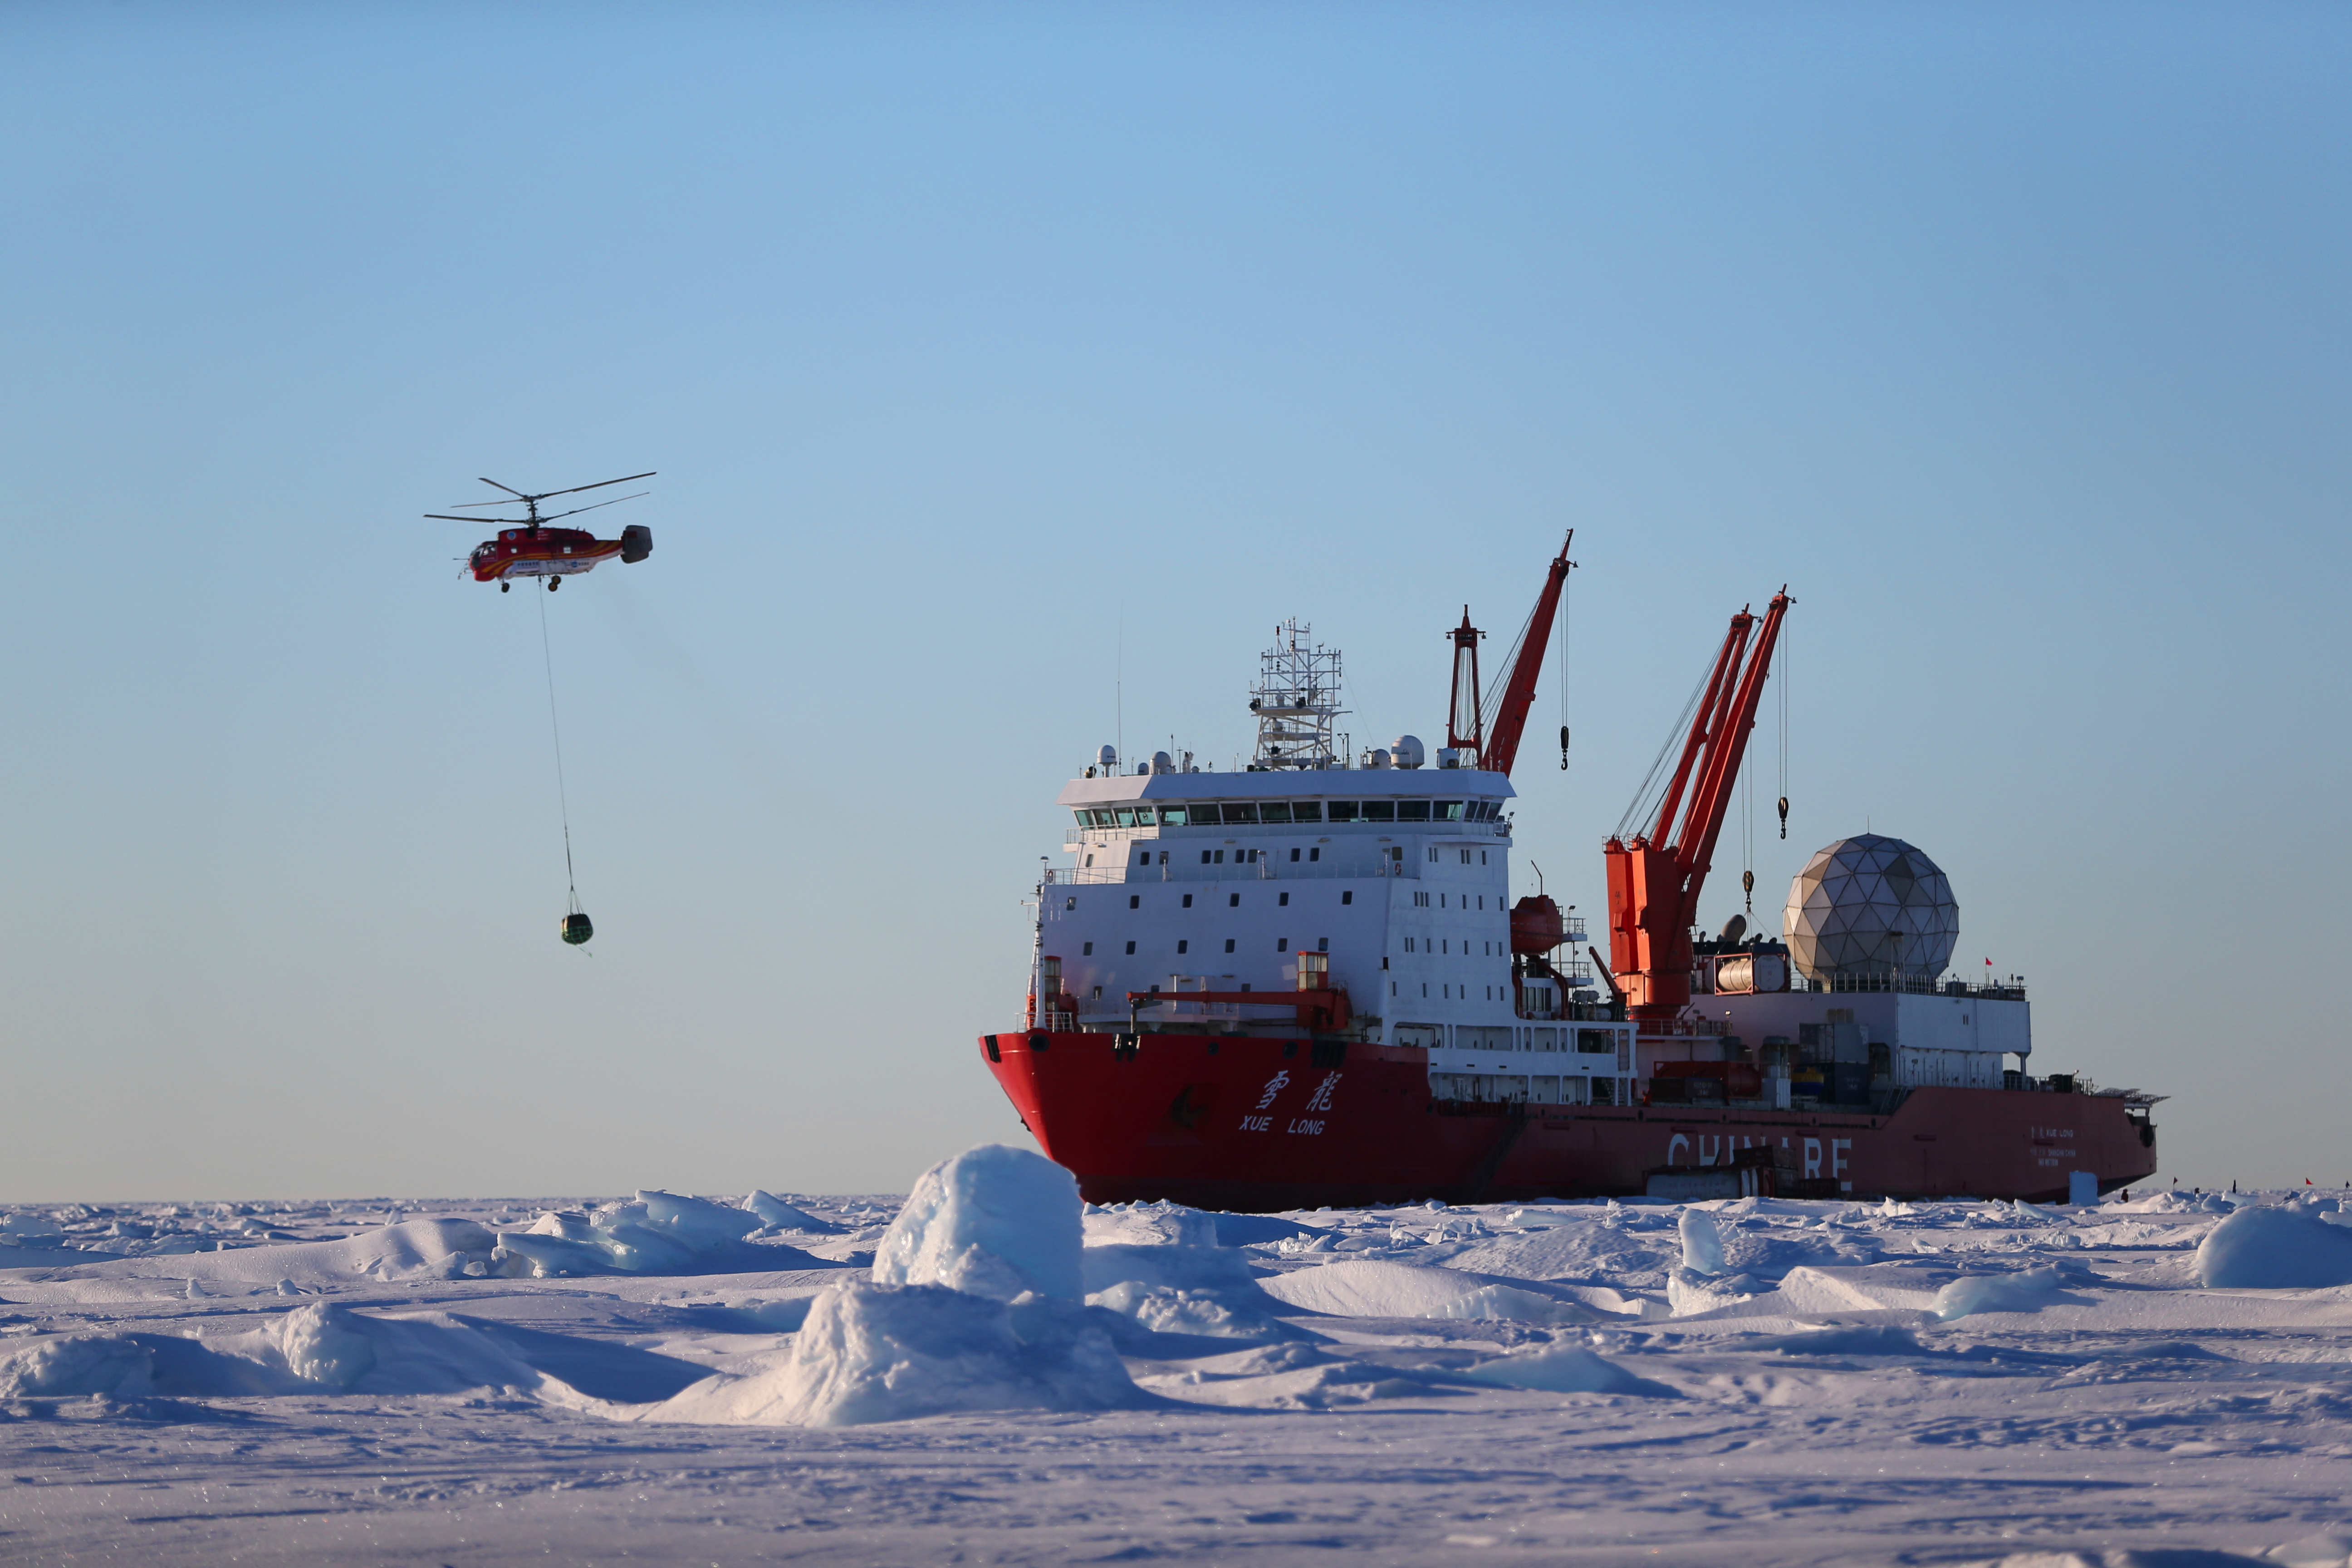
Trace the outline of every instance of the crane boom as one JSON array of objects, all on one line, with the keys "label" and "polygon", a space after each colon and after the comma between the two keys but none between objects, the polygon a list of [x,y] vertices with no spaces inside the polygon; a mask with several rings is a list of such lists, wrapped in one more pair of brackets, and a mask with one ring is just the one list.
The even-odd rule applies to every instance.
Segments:
[{"label": "crane boom", "polygon": [[1770,601],[1760,628],[1747,608],[1734,616],[1713,665],[1654,826],[1628,844],[1613,837],[1604,846],[1610,907],[1612,964],[1635,1020],[1671,1019],[1687,1005],[1693,958],[1690,929],[1736,781],[1790,598],[1784,589]]},{"label": "crane boom", "polygon": [[1550,564],[1547,580],[1520,638],[1506,685],[1487,729],[1479,766],[1508,776],[1516,757],[1567,574],[1574,564],[1567,556],[1574,535],[1571,528],[1560,552]]}]

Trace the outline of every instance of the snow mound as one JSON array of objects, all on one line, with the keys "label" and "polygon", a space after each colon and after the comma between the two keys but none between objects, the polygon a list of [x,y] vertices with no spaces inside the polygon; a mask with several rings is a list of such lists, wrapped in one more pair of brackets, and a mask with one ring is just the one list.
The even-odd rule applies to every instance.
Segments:
[{"label": "snow mound", "polygon": [[1087,1297],[1087,1304],[1115,1311],[1155,1332],[1248,1340],[1278,1339],[1291,1333],[1287,1326],[1222,1296],[1220,1292],[1150,1286],[1137,1280],[1125,1280]]},{"label": "snow mound", "polygon": [[2352,1229],[2289,1209],[2248,1206],[2237,1209],[2213,1227],[2199,1247],[2193,1266],[2199,1280],[2209,1289],[2322,1288],[2352,1284]]},{"label": "snow mound", "polygon": [[1949,1321],[1973,1314],[1990,1312],[2036,1312],[2051,1303],[2065,1283],[2058,1267],[2046,1266],[2013,1273],[1970,1276],[1953,1280],[1939,1289],[1928,1310],[1940,1321]]},{"label": "snow mound", "polygon": [[1292,1271],[1259,1281],[1265,1293],[1294,1307],[1338,1316],[1485,1320],[1562,1323],[1592,1321],[1599,1314],[1577,1303],[1454,1269],[1372,1259],[1353,1259]]},{"label": "snow mound", "polygon": [[130,1334],[100,1333],[66,1336],[39,1341],[0,1359],[0,1398],[109,1395],[126,1399],[142,1397],[152,1392],[152,1358],[144,1344]]},{"label": "snow mound", "polygon": [[761,1226],[773,1229],[816,1233],[839,1233],[843,1227],[819,1218],[794,1205],[761,1190],[755,1190],[744,1199],[740,1207],[757,1216]]},{"label": "snow mound", "polygon": [[[506,1344],[474,1324],[439,1311],[379,1318],[325,1302],[311,1302],[244,1332],[197,1337],[163,1333],[75,1334],[37,1341],[0,1360],[0,1397],[102,1394],[128,1400],[151,1395],[216,1397],[301,1394],[443,1394],[492,1388],[574,1406],[591,1403],[562,1381],[540,1372]],[[539,1337],[593,1356],[600,1347],[552,1334]]]},{"label": "snow mound", "polygon": [[[748,1201],[742,1207],[658,1190],[638,1190],[631,1200],[605,1205],[588,1213],[546,1210],[527,1229],[500,1232],[490,1272],[513,1279],[629,1274],[687,1275],[826,1266],[824,1261],[794,1247],[751,1241],[754,1234],[771,1228],[772,1222]],[[770,1198],[775,1208],[793,1215],[802,1212]],[[810,1218],[810,1227],[832,1228]]]},{"label": "snow mound", "polygon": [[1084,1215],[1084,1238],[1087,1245],[1174,1246],[1214,1247],[1223,1245],[1217,1215],[1164,1201],[1111,1209],[1092,1209]]},{"label": "snow mound", "polygon": [[1686,1266],[1674,1270],[1667,1278],[1667,1292],[1671,1311],[1676,1316],[1686,1316],[1718,1310],[1750,1299],[1772,1289],[1767,1283],[1745,1273],[1724,1278],[1716,1270],[1700,1271]]},{"label": "snow mound", "polygon": [[876,1284],[936,1285],[1006,1302],[1026,1292],[1073,1302],[1082,1299],[1082,1205],[1072,1173],[1039,1154],[1004,1145],[986,1144],[953,1157],[924,1172],[878,1245],[871,1271]]},{"label": "snow mound", "polygon": [[1105,1333],[1071,1303],[1034,1296],[1015,1303],[934,1285],[847,1281],[817,1297],[784,1363],[748,1377],[709,1377],[644,1413],[643,1419],[667,1422],[837,1427],[965,1411],[1023,1409],[1087,1411],[1130,1405],[1143,1401]]},{"label": "snow mound", "polygon": [[342,1284],[360,1279],[392,1281],[456,1279],[488,1274],[499,1237],[483,1225],[458,1217],[406,1221],[362,1232],[340,1240],[260,1246],[228,1251],[110,1259],[74,1267],[57,1277],[76,1279],[159,1278],[195,1282],[191,1296],[224,1293],[205,1287],[243,1286],[250,1289],[275,1289],[283,1280],[310,1286]]},{"label": "snow mound", "polygon": [[1459,1374],[1467,1379],[1499,1386],[1540,1392],[1628,1394],[1655,1397],[1681,1397],[1679,1391],[1663,1384],[1640,1377],[1591,1352],[1576,1346],[1555,1345],[1474,1365]]}]

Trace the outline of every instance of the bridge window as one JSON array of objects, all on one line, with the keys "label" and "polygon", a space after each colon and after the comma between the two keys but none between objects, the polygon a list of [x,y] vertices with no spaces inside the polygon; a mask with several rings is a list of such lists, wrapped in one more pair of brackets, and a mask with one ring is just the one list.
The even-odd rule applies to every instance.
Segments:
[{"label": "bridge window", "polygon": [[1227,804],[1222,809],[1223,823],[1227,825],[1255,825],[1259,820],[1258,808],[1253,804]]},{"label": "bridge window", "polygon": [[1431,821],[1431,803],[1424,801],[1402,801],[1396,803],[1397,821]]},{"label": "bridge window", "polygon": [[1258,805],[1259,821],[1267,824],[1288,824],[1291,820],[1291,807],[1287,803],[1267,802]]},{"label": "bridge window", "polygon": [[1362,804],[1362,820],[1370,822],[1392,822],[1397,818],[1395,803],[1388,801],[1367,801]]},{"label": "bridge window", "polygon": [[1320,803],[1308,801],[1292,803],[1292,820],[1296,823],[1312,824],[1322,821]]},{"label": "bridge window", "polygon": [[1360,807],[1357,802],[1332,801],[1325,804],[1327,820],[1333,823],[1353,822],[1360,819]]},{"label": "bridge window", "polygon": [[1188,825],[1189,816],[1188,808],[1181,805],[1163,805],[1159,808],[1160,824],[1164,826],[1182,826]]},{"label": "bridge window", "polygon": [[1432,803],[1433,820],[1464,821],[1465,803],[1460,801],[1441,801]]}]

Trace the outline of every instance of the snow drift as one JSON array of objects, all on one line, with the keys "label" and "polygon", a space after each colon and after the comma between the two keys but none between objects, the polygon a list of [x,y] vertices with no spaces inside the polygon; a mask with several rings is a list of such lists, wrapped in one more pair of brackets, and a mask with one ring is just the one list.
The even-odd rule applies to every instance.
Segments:
[{"label": "snow drift", "polygon": [[1473,1381],[1517,1389],[1546,1392],[1629,1394],[1654,1397],[1680,1397],[1679,1391],[1655,1381],[1642,1378],[1591,1352],[1576,1346],[1555,1345],[1474,1365],[1460,1374]]},{"label": "snow drift", "polygon": [[1586,1322],[1601,1315],[1580,1304],[1456,1269],[1371,1259],[1352,1259],[1296,1270],[1260,1281],[1265,1293],[1297,1308],[1338,1316],[1515,1321],[1545,1323]]}]

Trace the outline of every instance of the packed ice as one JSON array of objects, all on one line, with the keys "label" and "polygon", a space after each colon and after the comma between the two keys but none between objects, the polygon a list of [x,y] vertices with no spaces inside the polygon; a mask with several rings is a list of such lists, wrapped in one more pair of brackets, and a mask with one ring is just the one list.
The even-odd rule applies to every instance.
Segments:
[{"label": "packed ice", "polygon": [[[1632,1200],[1213,1214],[1167,1203],[1087,1206],[1067,1172],[1027,1150],[983,1145],[935,1165],[904,1199],[663,1192],[569,1203],[57,1205],[0,1209],[0,1429],[16,1489],[0,1491],[0,1540],[28,1561],[98,1547],[160,1561],[208,1561],[195,1497],[236,1496],[256,1560],[365,1560],[385,1540],[420,1560],[457,1560],[460,1537],[534,1519],[584,1561],[625,1531],[635,1556],[750,1563],[782,1531],[842,1561],[873,1560],[857,1519],[905,1531],[887,1555],[927,1561],[1020,1542],[1031,1559],[1136,1557],[1447,1559],[1510,1541],[1533,1552],[1711,1562],[1730,1542],[1757,1562],[2117,1563],[2352,1563],[2352,1235],[2342,1194],[2145,1190],[2079,1204]],[[110,1505],[124,1480],[190,1507]]]}]

